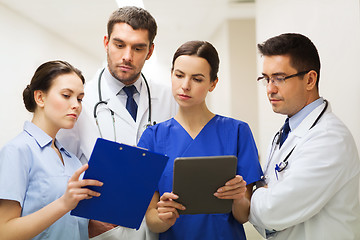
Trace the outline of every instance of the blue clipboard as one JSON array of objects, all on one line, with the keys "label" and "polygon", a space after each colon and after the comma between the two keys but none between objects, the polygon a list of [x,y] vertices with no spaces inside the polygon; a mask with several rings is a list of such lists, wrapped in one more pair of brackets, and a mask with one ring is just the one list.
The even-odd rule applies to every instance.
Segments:
[{"label": "blue clipboard", "polygon": [[99,180],[105,184],[101,187],[88,187],[91,189],[101,193],[101,197],[95,197],[80,201],[76,208],[71,211],[71,215],[97,220],[122,226],[135,229],[139,229],[149,204],[157,187],[159,181],[168,159],[168,157],[157,153],[150,152],[145,149],[140,148],[118,143],[100,138],[98,138],[95,145],[89,161],[89,167],[84,174],[84,179],[92,179]]}]

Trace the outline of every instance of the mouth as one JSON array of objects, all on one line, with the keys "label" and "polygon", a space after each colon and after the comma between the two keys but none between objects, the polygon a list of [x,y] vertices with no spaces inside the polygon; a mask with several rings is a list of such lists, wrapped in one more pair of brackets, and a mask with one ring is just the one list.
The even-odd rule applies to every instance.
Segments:
[{"label": "mouth", "polygon": [[269,100],[271,104],[275,104],[283,100],[277,98],[271,97],[269,97]]},{"label": "mouth", "polygon": [[185,94],[178,94],[178,97],[181,99],[186,100],[191,98],[191,97]]},{"label": "mouth", "polygon": [[77,118],[77,114],[69,114],[65,115],[71,118],[76,120]]},{"label": "mouth", "polygon": [[131,71],[133,68],[132,66],[128,65],[121,65],[117,67],[122,71],[125,72]]}]

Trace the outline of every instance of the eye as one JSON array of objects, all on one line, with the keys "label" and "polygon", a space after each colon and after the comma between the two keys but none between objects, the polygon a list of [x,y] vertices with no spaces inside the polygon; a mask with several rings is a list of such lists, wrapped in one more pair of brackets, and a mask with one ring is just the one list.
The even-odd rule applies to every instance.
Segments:
[{"label": "eye", "polygon": [[81,98],[76,99],[79,101],[77,102],[81,102],[80,103],[84,100]]},{"label": "eye", "polygon": [[202,82],[203,80],[200,78],[194,78],[194,81],[198,82]]},{"label": "eye", "polygon": [[135,51],[142,51],[146,49],[143,47],[137,47],[136,46]]},{"label": "eye", "polygon": [[176,74],[174,75],[178,78],[182,78],[184,76],[181,74]]},{"label": "eye", "polygon": [[68,99],[69,97],[70,99],[70,95],[66,94],[62,94],[64,98]]},{"label": "eye", "polygon": [[123,48],[125,46],[122,44],[116,44],[114,45],[118,48]]},{"label": "eye", "polygon": [[270,80],[271,79],[267,76],[263,76],[263,78],[268,84]]},{"label": "eye", "polygon": [[285,76],[284,76],[278,75],[280,76],[275,76],[274,79],[276,81],[281,82],[285,80]]}]

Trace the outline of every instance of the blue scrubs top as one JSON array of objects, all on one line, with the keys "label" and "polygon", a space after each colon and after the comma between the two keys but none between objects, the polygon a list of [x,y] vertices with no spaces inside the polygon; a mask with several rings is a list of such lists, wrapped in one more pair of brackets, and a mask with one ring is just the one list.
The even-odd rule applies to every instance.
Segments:
[{"label": "blue scrubs top", "polygon": [[[174,159],[178,157],[203,156],[230,155],[238,156],[237,174],[242,176],[248,184],[258,181],[262,175],[261,167],[259,163],[257,149],[250,129],[248,125],[241,121],[217,115],[216,114],[204,127],[194,140],[179,123],[174,118],[146,129],[139,142],[138,146],[169,156],[169,159],[158,185],[158,189],[160,196],[165,192],[172,192],[173,170]],[[160,240],[173,240],[180,239],[193,240],[204,239],[208,240],[215,239],[222,239],[226,240],[237,239],[246,239],[243,227],[233,216],[231,212],[226,214],[209,214],[187,215],[180,215],[175,224],[168,230],[160,235]]]},{"label": "blue scrubs top", "polygon": [[[51,148],[52,138],[31,122],[25,122],[24,127],[24,131],[3,147],[0,152],[0,199],[12,200],[19,202],[22,208],[21,216],[25,216],[37,211],[62,196],[66,190],[68,180],[81,165],[80,161],[72,154],[66,151],[56,139],[55,143],[62,155],[65,164],[63,165],[56,152]],[[33,239],[62,239],[71,240],[88,239],[88,220],[81,218],[72,216],[68,213],[52,225]]]}]

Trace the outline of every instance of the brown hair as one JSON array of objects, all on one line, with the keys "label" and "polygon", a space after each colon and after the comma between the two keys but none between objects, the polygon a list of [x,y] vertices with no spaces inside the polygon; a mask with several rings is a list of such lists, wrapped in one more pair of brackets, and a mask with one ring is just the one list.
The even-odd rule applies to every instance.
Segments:
[{"label": "brown hair", "polygon": [[149,12],[144,9],[138,7],[132,6],[125,6],[127,7],[120,8],[114,12],[112,14],[109,19],[107,26],[108,37],[110,38],[113,28],[116,23],[125,23],[131,26],[134,30],[143,29],[148,30],[148,37],[151,46],[157,33],[157,25],[155,20]]},{"label": "brown hair", "polygon": [[23,94],[23,99],[26,109],[30,112],[34,112],[37,106],[34,97],[34,91],[39,90],[46,92],[49,90],[52,85],[53,80],[57,77],[61,75],[71,73],[75,73],[81,79],[84,84],[85,80],[80,70],[79,70],[68,63],[64,61],[51,61],[44,63],[38,67],[33,76],[29,85],[24,89]]},{"label": "brown hair", "polygon": [[210,81],[214,82],[217,78],[217,74],[219,69],[219,62],[220,62],[218,54],[214,46],[208,42],[204,41],[188,41],[180,46],[175,53],[173,57],[172,64],[172,71],[173,71],[175,60],[180,56],[185,55],[192,56],[192,55],[203,58],[209,63],[210,67]]}]

